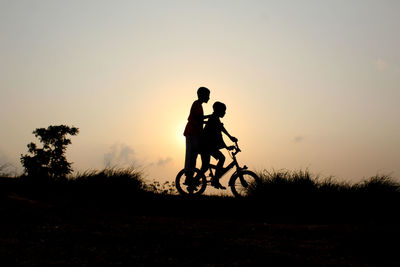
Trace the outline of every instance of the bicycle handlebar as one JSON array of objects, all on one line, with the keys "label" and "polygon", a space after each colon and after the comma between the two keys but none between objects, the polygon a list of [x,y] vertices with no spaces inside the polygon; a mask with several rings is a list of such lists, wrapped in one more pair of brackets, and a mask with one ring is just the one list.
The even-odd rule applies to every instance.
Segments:
[{"label": "bicycle handlebar", "polygon": [[240,152],[241,152],[241,149],[239,147],[237,142],[235,142],[234,150],[236,151],[232,152],[231,151],[232,156],[234,156]]},{"label": "bicycle handlebar", "polygon": [[235,142],[235,145],[237,152],[241,152],[241,149],[239,147],[237,142]]}]

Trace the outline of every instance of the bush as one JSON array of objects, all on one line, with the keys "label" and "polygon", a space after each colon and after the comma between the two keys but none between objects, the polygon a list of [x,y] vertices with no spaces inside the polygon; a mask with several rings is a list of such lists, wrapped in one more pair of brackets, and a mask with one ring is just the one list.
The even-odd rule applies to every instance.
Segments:
[{"label": "bush", "polygon": [[303,171],[301,170],[297,171],[297,172],[285,170],[276,171],[270,172],[265,170],[259,174],[259,176],[261,181],[259,185],[251,189],[248,196],[255,196],[260,197],[268,195],[293,196],[293,195],[304,194],[315,192],[318,188],[317,179],[310,174],[308,170]]},{"label": "bush", "polygon": [[126,185],[133,186],[139,189],[144,189],[144,183],[142,179],[142,172],[135,170],[133,167],[125,169],[119,168],[106,168],[102,170],[98,171],[94,170],[79,173],[74,177],[70,179],[70,183],[77,184],[104,185],[117,185],[124,186]]},{"label": "bush", "polygon": [[261,181],[259,185],[253,188],[250,193],[250,196],[264,197],[268,196],[291,197],[295,197],[304,196],[316,193],[323,195],[358,193],[376,194],[395,193],[400,191],[400,184],[391,177],[387,175],[377,175],[370,178],[359,183],[352,184],[345,182],[339,182],[330,177],[321,180],[318,176],[314,176],[307,170],[291,171],[283,170],[270,172],[265,170],[259,174]]},{"label": "bush", "polygon": [[388,193],[394,193],[399,192],[400,186],[400,184],[397,182],[391,177],[387,175],[375,175],[365,180],[360,183],[359,183],[354,186],[357,190],[361,192],[374,193],[379,193],[383,194]]},{"label": "bush", "polygon": [[72,172],[71,163],[66,160],[65,154],[67,145],[71,144],[71,140],[66,138],[66,134],[75,135],[79,132],[78,128],[61,125],[56,126],[49,126],[47,129],[43,128],[37,128],[33,133],[43,144],[43,148],[38,148],[35,143],[30,143],[27,145],[29,154],[21,155],[21,162],[25,170],[25,174],[31,177],[35,177],[43,179],[51,178],[55,179],[66,178],[66,176]]}]

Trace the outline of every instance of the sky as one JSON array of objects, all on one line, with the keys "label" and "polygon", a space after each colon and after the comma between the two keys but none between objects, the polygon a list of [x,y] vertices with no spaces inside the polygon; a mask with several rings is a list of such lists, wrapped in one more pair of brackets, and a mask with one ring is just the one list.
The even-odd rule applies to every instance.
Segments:
[{"label": "sky", "polygon": [[62,124],[78,127],[80,131],[66,151],[75,173],[109,166],[134,166],[143,171],[149,180],[172,181],[184,164],[185,142],[183,132],[192,102],[196,99],[196,89],[203,85],[211,90],[210,101],[202,106],[206,115],[212,113],[212,104],[218,100],[227,105],[227,114],[222,120],[227,130],[238,139],[242,151],[238,161],[257,171],[309,169],[314,174],[354,182],[379,174],[388,174],[400,179],[400,42],[399,27],[400,1],[391,0],[263,1],[248,0],[242,1],[174,1],[170,0],[122,1],[0,0],[0,164],[9,164],[15,172],[21,172],[20,155],[27,153],[27,143],[39,141],[32,134],[33,129]]}]

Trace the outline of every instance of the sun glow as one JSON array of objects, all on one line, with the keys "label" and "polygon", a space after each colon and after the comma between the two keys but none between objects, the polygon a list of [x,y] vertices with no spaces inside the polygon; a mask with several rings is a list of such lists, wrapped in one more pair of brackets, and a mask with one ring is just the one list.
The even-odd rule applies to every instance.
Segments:
[{"label": "sun glow", "polygon": [[174,143],[179,150],[182,150],[185,146],[185,137],[183,134],[186,123],[185,121],[180,120],[178,121],[172,125],[173,130],[171,131],[173,134],[172,140],[173,138],[174,142]]}]

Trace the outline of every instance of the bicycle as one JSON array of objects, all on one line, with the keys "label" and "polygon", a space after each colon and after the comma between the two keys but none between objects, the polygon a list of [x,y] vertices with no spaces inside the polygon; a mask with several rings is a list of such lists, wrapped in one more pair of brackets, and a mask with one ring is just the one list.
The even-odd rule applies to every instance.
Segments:
[{"label": "bicycle", "polygon": [[[240,167],[237,161],[236,156],[241,151],[236,141],[232,153],[231,150],[229,154],[233,161],[227,165],[222,171],[221,178],[230,170],[236,166],[235,172],[231,176],[228,184],[232,192],[235,197],[242,197],[247,196],[250,190],[255,187],[259,183],[260,179],[254,172],[250,171],[246,165]],[[178,173],[175,180],[175,184],[178,191],[181,195],[201,195],[206,189],[207,185],[211,183],[215,176],[216,165],[210,163],[208,170],[208,176],[206,173],[202,173],[198,168],[195,168],[192,181],[188,184],[184,184],[186,179],[185,170],[183,169]]]}]

